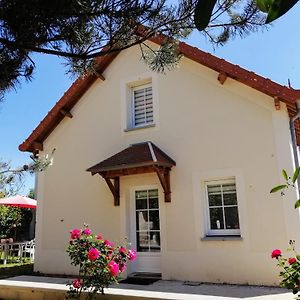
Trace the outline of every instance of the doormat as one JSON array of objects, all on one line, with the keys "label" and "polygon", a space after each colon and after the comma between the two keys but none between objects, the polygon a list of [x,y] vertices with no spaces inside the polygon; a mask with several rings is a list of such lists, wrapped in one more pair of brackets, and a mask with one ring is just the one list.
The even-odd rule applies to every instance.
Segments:
[{"label": "doormat", "polygon": [[132,284],[139,285],[149,285],[154,283],[155,282],[161,280],[158,278],[149,278],[133,277],[129,277],[129,278],[122,280],[118,283]]}]

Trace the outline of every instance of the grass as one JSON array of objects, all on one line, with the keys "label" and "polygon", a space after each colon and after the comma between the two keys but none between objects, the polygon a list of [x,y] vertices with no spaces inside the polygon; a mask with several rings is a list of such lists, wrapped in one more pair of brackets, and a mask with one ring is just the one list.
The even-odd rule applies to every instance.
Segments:
[{"label": "grass", "polygon": [[31,259],[26,259],[25,261],[21,262],[16,262],[4,264],[0,264],[0,279],[16,276],[25,275],[31,275],[33,272],[33,263],[29,260]]}]

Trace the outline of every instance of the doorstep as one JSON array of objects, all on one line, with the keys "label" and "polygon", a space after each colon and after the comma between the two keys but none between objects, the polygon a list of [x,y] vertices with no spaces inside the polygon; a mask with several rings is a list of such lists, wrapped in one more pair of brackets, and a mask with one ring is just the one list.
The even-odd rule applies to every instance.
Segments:
[{"label": "doorstep", "polygon": [[[144,286],[125,284],[120,284],[105,290],[105,295],[99,295],[96,299],[109,300],[119,300],[123,299],[144,300],[170,299],[171,300],[236,300],[241,299],[258,300],[293,300],[293,295],[285,289],[265,287],[230,285],[206,284],[176,281],[170,281],[160,280],[150,285]],[[61,300],[65,299],[65,294],[68,289],[66,285],[68,278],[60,278],[33,276],[19,276],[0,281],[0,300]]]}]

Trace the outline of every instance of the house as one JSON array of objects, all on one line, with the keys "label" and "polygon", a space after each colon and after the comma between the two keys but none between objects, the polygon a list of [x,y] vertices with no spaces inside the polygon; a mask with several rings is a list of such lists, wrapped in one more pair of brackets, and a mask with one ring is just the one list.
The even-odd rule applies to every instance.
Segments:
[{"label": "house", "polygon": [[[295,117],[300,92],[276,83],[181,42],[178,47],[183,55],[179,68],[165,75],[152,73],[140,59],[139,48],[135,47],[103,57],[98,62],[97,75],[89,74],[75,81],[32,133],[19,147],[21,151],[44,154],[56,149],[53,165],[37,176],[38,205],[35,270],[43,273],[66,274],[74,272],[66,252],[69,230],[86,223],[112,241],[122,241],[126,238],[138,252],[138,260],[129,268],[128,273],[137,272],[162,273],[162,279],[271,285],[277,283],[277,270],[269,254],[275,248],[287,248],[289,240],[300,240],[300,216],[293,206],[297,196],[293,190],[287,192],[284,200],[277,194],[269,194],[270,189],[280,183],[283,167],[291,174],[295,165],[292,142],[300,143],[300,129]],[[160,39],[153,39],[148,43],[160,43]]]}]

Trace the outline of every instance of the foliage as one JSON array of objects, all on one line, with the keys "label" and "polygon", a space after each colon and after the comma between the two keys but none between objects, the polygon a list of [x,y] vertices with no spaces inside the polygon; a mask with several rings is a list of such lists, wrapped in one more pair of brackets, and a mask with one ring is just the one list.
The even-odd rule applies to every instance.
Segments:
[{"label": "foliage", "polygon": [[[196,28],[201,31],[206,29],[214,25],[213,23],[214,19],[221,19],[224,27],[224,33],[229,30],[228,24],[239,24],[244,22],[248,22],[251,24],[263,24],[263,23],[267,24],[279,18],[291,9],[299,0],[255,0],[257,1],[227,0],[220,1],[212,0],[198,0],[196,6],[194,19]],[[220,18],[221,15],[227,17],[227,22]],[[261,12],[265,13],[262,20]],[[244,14],[238,14],[241,10]]]},{"label": "foliage", "polygon": [[278,249],[273,250],[271,254],[272,258],[277,260],[277,265],[281,270],[279,275],[281,279],[280,286],[284,287],[288,289],[292,290],[293,294],[297,295],[296,299],[300,299],[300,295],[298,294],[300,290],[300,257],[295,250],[295,245],[294,241],[290,241],[290,246],[292,246],[287,250],[293,254],[289,255],[289,259],[282,256],[282,251]]},{"label": "foliage", "polygon": [[1,238],[8,237],[13,237],[14,235],[15,230],[22,225],[23,213],[21,209],[17,207],[6,206],[4,205],[0,205],[0,236]]},{"label": "foliage", "polygon": [[71,72],[75,74],[82,74],[88,70],[94,71],[96,57],[119,51],[138,44],[142,44],[149,38],[154,36],[156,32],[166,34],[166,44],[169,39],[185,37],[190,31],[192,23],[193,0],[181,0],[172,4],[165,0],[145,0],[141,1],[131,0],[62,0],[58,1],[22,0],[2,0],[0,4],[0,20],[1,24],[0,37],[0,90],[5,91],[16,86],[21,77],[31,80],[35,68],[35,64],[32,57],[33,52],[58,55],[66,58]]},{"label": "foliage", "polygon": [[33,174],[37,172],[41,172],[45,170],[49,166],[53,163],[53,157],[55,150],[55,148],[50,155],[45,155],[41,157],[37,157],[31,156],[32,162],[21,167],[13,168],[9,162],[5,162],[0,160],[0,195],[7,197],[15,194],[21,189],[23,185],[24,175],[27,173]]},{"label": "foliage", "polygon": [[[195,27],[194,20],[195,4],[201,2],[196,0],[180,0],[176,1],[160,0],[71,0],[50,1],[32,0],[2,0],[0,4],[0,92],[4,93],[9,89],[17,87],[21,79],[31,80],[36,66],[33,57],[33,53],[42,53],[64,57],[67,62],[68,70],[71,74],[80,75],[84,74],[88,71],[97,73],[97,58],[112,53],[117,53],[121,50],[126,49],[135,45],[140,45],[142,59],[146,61],[152,70],[162,72],[176,66],[180,58],[177,45],[177,40],[186,38]],[[265,22],[265,15],[257,9],[255,0],[222,0],[213,5],[215,1],[203,0],[205,2],[210,2],[209,9],[215,8],[210,18],[207,13],[208,27],[201,32],[213,43],[223,44],[230,38],[237,36],[244,36],[258,29]],[[155,48],[145,41],[154,37],[158,34],[163,34],[165,38],[161,46]]]},{"label": "foliage", "polygon": [[27,197],[32,199],[36,199],[36,197],[35,190],[31,188],[28,193]]},{"label": "foliage", "polygon": [[[298,189],[297,184],[298,183],[296,183],[299,176],[300,171],[300,167],[297,167],[292,176],[289,176],[286,171],[287,170],[282,170],[282,176],[285,181],[285,184],[278,185],[271,189],[270,193],[272,193],[279,192],[280,190],[282,196],[284,195],[286,190],[290,188]],[[298,199],[295,203],[294,207],[296,208],[300,207],[300,199]]]},{"label": "foliage", "polygon": [[104,293],[104,289],[113,283],[117,283],[119,274],[125,271],[127,260],[134,260],[136,256],[135,250],[128,250],[123,246],[115,246],[107,240],[103,240],[102,235],[94,235],[86,224],[84,229],[73,229],[71,232],[71,239],[67,251],[71,260],[71,264],[79,268],[79,272],[78,276],[69,286],[67,298],[75,299],[79,299],[83,291],[88,293],[87,299],[91,299],[99,292]]}]

